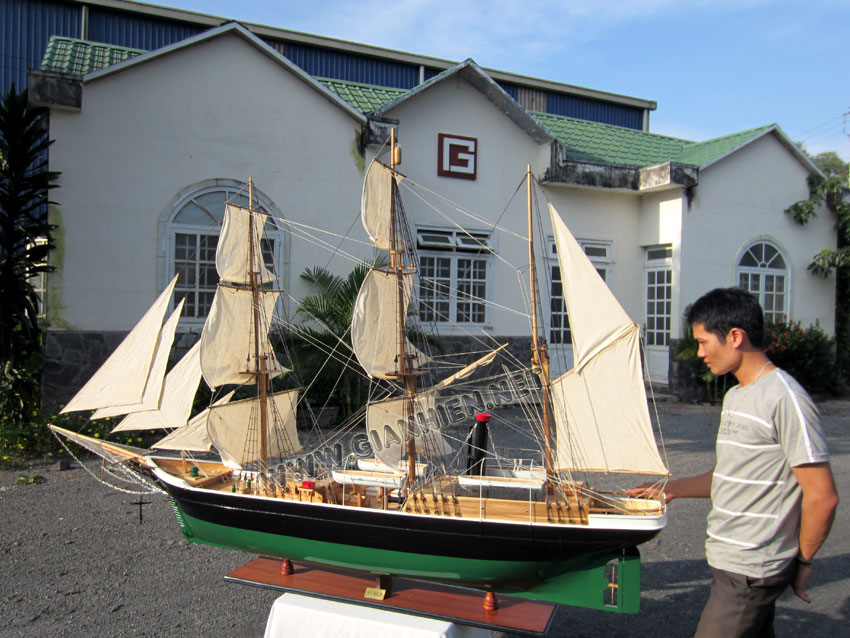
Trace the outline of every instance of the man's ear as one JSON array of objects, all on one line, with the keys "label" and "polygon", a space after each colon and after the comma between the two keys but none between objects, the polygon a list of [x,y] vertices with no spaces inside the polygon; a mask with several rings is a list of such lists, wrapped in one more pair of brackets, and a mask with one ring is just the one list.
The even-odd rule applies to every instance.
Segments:
[{"label": "man's ear", "polygon": [[732,328],[727,335],[727,344],[731,345],[736,348],[742,348],[748,340],[748,336],[746,332],[739,328]]}]

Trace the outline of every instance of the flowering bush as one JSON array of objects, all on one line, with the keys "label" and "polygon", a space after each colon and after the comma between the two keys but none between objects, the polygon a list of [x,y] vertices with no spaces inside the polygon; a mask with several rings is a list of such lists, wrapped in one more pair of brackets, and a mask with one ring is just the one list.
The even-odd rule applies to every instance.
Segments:
[{"label": "flowering bush", "polygon": [[797,322],[791,320],[765,326],[764,350],[772,362],[793,376],[811,393],[840,393],[844,388],[835,361],[835,340],[829,336],[817,325],[805,329]]}]

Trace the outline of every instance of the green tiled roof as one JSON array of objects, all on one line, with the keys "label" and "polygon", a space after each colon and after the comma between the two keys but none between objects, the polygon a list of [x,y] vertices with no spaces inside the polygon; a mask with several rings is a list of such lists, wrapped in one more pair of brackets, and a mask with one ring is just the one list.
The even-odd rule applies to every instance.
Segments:
[{"label": "green tiled roof", "polygon": [[[699,166],[707,164],[767,131],[772,126],[765,126],[701,142],[696,142],[625,128],[540,112],[530,113],[563,144],[570,159],[642,167],[670,161]],[[90,73],[145,53],[141,50],[56,36],[52,36],[42,61],[42,70],[79,75]],[[362,114],[369,114],[404,95],[409,90],[324,78],[314,78]]]},{"label": "green tiled roof", "polygon": [[315,78],[321,83],[351,105],[357,110],[364,114],[368,114],[389,103],[408,92],[406,89],[376,86],[327,78]]},{"label": "green tiled roof", "polygon": [[568,158],[581,161],[592,161],[642,167],[670,161],[698,166],[702,166],[720,157],[768,130],[772,126],[764,126],[701,142],[697,142],[540,112],[533,112],[532,115],[551,131],[565,147]]},{"label": "green tiled roof", "polygon": [[677,162],[702,166],[724,155],[750,140],[762,134],[775,125],[768,125],[709,140],[687,144],[679,155],[673,159]]},{"label": "green tiled roof", "polygon": [[112,65],[137,56],[146,52],[143,50],[121,47],[56,36],[51,36],[41,66],[42,70],[77,75],[82,75],[105,68]]},{"label": "green tiled roof", "polygon": [[681,150],[688,141],[635,130],[545,113],[533,111],[532,115],[554,134],[565,147],[569,158],[577,160],[601,162],[637,166],[646,166],[668,161]]}]

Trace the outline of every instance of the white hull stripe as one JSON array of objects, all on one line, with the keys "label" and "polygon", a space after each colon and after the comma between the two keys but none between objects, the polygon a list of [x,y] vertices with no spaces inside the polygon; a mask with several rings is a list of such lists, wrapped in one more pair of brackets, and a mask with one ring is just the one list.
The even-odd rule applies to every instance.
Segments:
[{"label": "white hull stripe", "polygon": [[746,444],[735,441],[729,440],[724,440],[718,439],[717,444],[723,444],[735,446],[743,448],[752,449],[780,449],[782,445],[778,444]]},{"label": "white hull stripe", "polygon": [[786,482],[784,480],[772,481],[743,479],[735,477],[728,476],[715,472],[713,476],[727,481],[746,484],[763,485],[782,485]]},{"label": "white hull stripe", "polygon": [[731,410],[724,410],[722,414],[734,415],[748,420],[754,422],[767,428],[773,431],[773,426],[771,423],[752,415],[745,413],[737,411]]},{"label": "white hull stripe", "polygon": [[759,547],[759,545],[736,540],[724,537],[708,532],[709,536],[719,541],[743,547],[751,548],[755,548]]},{"label": "white hull stripe", "polygon": [[756,518],[760,518],[777,519],[779,515],[773,514],[762,514],[746,512],[736,512],[732,511],[716,506],[713,508],[718,511],[726,514],[732,516],[736,516]]},{"label": "white hull stripe", "polygon": [[811,442],[806,421],[799,404],[797,396],[791,389],[784,377],[780,372],[779,377],[792,399],[797,414],[799,419],[799,423],[802,435],[805,442],[806,448],[810,461],[814,462],[814,456],[812,450]]}]

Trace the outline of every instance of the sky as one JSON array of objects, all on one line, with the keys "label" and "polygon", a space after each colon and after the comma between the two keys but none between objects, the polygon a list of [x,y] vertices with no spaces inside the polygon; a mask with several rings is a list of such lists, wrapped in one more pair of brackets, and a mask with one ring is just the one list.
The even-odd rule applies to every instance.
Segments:
[{"label": "sky", "polygon": [[850,161],[850,0],[558,0],[514,1],[506,0],[160,0],[155,4],[455,61],[472,58],[482,67],[655,101],[659,107],[649,115],[651,132],[699,141],[777,122],[793,141],[801,142],[811,155],[830,150]]}]

